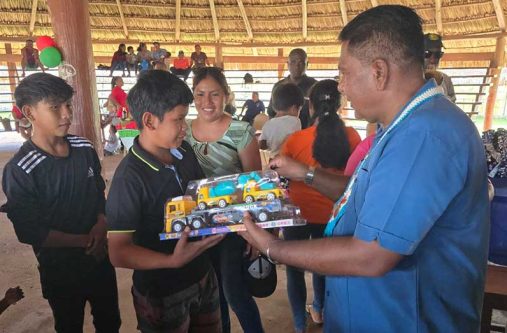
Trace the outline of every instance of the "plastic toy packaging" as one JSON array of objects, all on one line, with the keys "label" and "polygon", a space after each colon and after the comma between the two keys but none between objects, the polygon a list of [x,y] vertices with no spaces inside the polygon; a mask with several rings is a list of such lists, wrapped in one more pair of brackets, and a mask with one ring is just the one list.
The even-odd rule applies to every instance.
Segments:
[{"label": "plastic toy packaging", "polygon": [[164,231],[160,235],[160,240],[178,239],[186,226],[191,228],[191,237],[234,232],[245,230],[242,220],[244,211],[248,211],[256,223],[263,228],[286,227],[305,225],[306,221],[301,217],[299,208],[288,201],[287,191],[283,186],[277,173],[271,170],[267,170],[203,179],[189,182],[185,195],[170,199],[166,202],[165,211]]}]

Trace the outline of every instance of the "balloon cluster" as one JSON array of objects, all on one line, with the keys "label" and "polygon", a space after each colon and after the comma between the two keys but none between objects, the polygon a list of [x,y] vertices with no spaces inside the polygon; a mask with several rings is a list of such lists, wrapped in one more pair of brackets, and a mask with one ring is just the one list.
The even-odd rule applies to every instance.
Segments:
[{"label": "balloon cluster", "polygon": [[48,68],[52,68],[56,67],[61,63],[62,59],[61,53],[56,46],[56,42],[52,38],[48,36],[39,36],[36,41],[37,48],[39,49],[40,53],[39,57],[42,64]]}]

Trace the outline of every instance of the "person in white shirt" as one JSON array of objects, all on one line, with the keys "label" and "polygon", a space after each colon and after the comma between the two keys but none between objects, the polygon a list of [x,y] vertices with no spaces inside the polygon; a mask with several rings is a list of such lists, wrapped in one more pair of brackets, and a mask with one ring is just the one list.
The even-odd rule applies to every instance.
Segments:
[{"label": "person in white shirt", "polygon": [[269,149],[271,158],[278,154],[282,144],[289,135],[297,131],[301,130],[301,123],[299,119],[299,113],[304,103],[304,96],[300,89],[294,83],[286,83],[278,86],[274,91],[272,98],[273,102],[273,106],[276,112],[276,116],[265,123],[262,129],[262,133],[259,139],[261,149]]},{"label": "person in white shirt", "polygon": [[117,129],[114,125],[110,125],[109,130],[109,135],[108,139],[105,140],[104,153],[105,156],[112,156],[118,149],[120,145],[119,140],[116,133],[117,133]]}]

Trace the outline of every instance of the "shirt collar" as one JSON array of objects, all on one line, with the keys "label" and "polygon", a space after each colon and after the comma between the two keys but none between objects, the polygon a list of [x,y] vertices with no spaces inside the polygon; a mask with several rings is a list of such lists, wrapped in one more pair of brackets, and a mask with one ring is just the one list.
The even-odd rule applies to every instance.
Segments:
[{"label": "shirt collar", "polygon": [[[165,168],[166,166],[155,158],[154,156],[140,146],[138,138],[140,137],[138,136],[134,139],[134,143],[130,151],[130,153],[147,165],[152,169],[158,172],[161,169]],[[183,159],[183,155],[186,151],[181,147],[177,148],[172,148],[170,149],[172,156],[176,159],[175,162],[179,161]]]},{"label": "shirt collar", "polygon": [[[412,102],[412,100],[413,100],[428,90],[439,86],[433,78],[431,79],[426,81],[426,82],[410,99],[399,111],[396,115],[391,122],[391,124],[400,116],[402,112],[408,104]],[[384,128],[382,125],[378,124],[376,134],[376,139],[378,139],[387,128]]]}]

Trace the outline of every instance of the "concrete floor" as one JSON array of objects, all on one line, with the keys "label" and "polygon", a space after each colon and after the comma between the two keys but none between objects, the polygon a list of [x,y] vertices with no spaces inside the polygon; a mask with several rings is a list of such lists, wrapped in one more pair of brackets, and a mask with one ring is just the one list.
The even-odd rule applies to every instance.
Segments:
[{"label": "concrete floor", "polygon": [[[35,257],[31,248],[18,242],[10,222],[5,214],[0,214],[0,260],[2,267],[0,271],[0,299],[7,288],[19,285],[24,290],[25,298],[7,310],[0,318],[0,333],[40,333],[53,332],[53,321],[50,308],[46,301],[42,298]],[[273,295],[264,299],[257,300],[266,333],[293,332],[292,320],[286,290],[285,266],[278,266],[278,284],[277,289]],[[136,332],[136,321],[130,293],[131,281],[131,270],[117,269],[120,307],[123,322],[121,332],[129,333]],[[22,143],[22,138],[13,132],[0,132],[0,172],[2,172],[5,164]],[[114,156],[103,159],[104,176],[109,182],[122,156]],[[94,332],[89,313],[89,309],[86,309],[85,332]],[[234,314],[231,312],[232,324],[232,332],[237,333],[242,331]],[[322,327],[310,323],[308,332],[313,333],[322,332]],[[311,276],[307,273],[307,283],[309,292],[308,299],[312,300]],[[4,193],[0,191],[0,205],[6,201]]]}]

